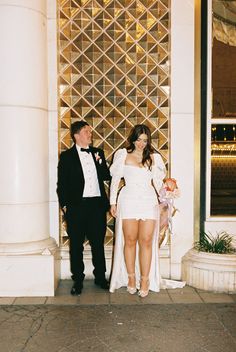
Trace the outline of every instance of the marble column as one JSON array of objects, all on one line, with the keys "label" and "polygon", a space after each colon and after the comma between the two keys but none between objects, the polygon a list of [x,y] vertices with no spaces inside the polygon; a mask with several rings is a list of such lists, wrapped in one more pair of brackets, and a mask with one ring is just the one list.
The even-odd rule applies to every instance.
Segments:
[{"label": "marble column", "polygon": [[56,243],[54,239],[49,237],[49,220],[48,149],[48,86],[47,63],[47,25],[46,0],[14,0],[0,1],[0,45],[1,49],[0,64],[1,75],[0,96],[0,124],[1,128],[0,149],[0,266],[0,296],[30,296],[53,295],[55,290],[57,276]]},{"label": "marble column", "polygon": [[171,137],[171,176],[177,179],[181,193],[181,197],[175,200],[175,205],[178,210],[173,218],[173,233],[171,237],[170,276],[173,279],[181,279],[181,260],[183,256],[192,246],[194,239],[194,0],[172,0],[171,3],[171,129],[170,133]]}]

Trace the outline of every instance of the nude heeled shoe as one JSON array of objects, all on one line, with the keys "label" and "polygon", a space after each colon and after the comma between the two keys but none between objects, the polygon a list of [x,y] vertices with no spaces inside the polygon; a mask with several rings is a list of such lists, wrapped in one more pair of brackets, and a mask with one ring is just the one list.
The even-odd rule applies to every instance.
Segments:
[{"label": "nude heeled shoe", "polygon": [[141,298],[145,298],[149,293],[149,284],[150,284],[149,281],[149,277],[143,276],[141,276],[141,281],[146,281],[148,286],[148,289],[146,290],[142,290],[141,288],[138,292],[138,294]]},{"label": "nude heeled shoe", "polygon": [[[135,294],[137,290],[136,287],[132,287],[128,285],[127,286],[127,291],[128,293],[133,295],[134,294]],[[135,273],[131,274],[128,274],[128,277],[131,278],[135,278]]]}]

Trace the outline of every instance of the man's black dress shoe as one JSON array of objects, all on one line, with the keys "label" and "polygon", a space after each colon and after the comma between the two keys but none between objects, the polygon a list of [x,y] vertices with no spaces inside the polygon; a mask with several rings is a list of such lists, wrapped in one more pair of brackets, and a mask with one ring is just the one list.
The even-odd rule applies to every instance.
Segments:
[{"label": "man's black dress shoe", "polygon": [[109,283],[105,278],[103,279],[96,279],[96,277],[94,281],[95,285],[100,286],[100,288],[105,289],[103,290],[108,290],[109,288]]},{"label": "man's black dress shoe", "polygon": [[71,291],[71,295],[80,295],[82,291],[83,287],[83,282],[75,282],[72,287]]}]

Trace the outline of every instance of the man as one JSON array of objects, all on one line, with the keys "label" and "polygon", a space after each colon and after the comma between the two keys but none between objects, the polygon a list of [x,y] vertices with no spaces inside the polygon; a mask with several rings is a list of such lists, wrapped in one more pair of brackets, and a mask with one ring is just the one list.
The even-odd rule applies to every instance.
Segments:
[{"label": "man", "polygon": [[104,180],[110,180],[110,174],[105,160],[104,153],[101,149],[95,148],[90,146],[92,136],[91,127],[84,121],[76,121],[71,126],[71,136],[74,142],[73,147],[61,153],[58,168],[58,176],[57,191],[59,202],[65,216],[67,226],[67,230],[70,241],[70,262],[72,277],[74,283],[70,293],[73,295],[78,295],[82,292],[84,279],[83,246],[85,237],[89,240],[92,252],[92,261],[94,268],[93,273],[95,277],[94,283],[104,289],[109,289],[109,284],[105,277],[106,268],[104,250],[104,241],[106,230],[106,213],[109,208],[109,202],[106,195],[104,185]]}]

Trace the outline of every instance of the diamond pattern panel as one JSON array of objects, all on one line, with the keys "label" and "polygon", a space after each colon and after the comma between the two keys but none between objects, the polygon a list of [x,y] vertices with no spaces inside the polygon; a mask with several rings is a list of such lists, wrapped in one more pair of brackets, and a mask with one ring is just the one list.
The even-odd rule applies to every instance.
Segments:
[{"label": "diamond pattern panel", "polygon": [[[70,147],[72,143],[69,131],[71,123],[79,119],[85,119],[93,128],[93,144],[104,149],[108,163],[110,163],[115,150],[125,145],[126,138],[132,126],[138,123],[145,123],[151,128],[154,148],[160,152],[168,167],[169,149],[168,145],[169,133],[168,125],[169,119],[169,90],[170,86],[169,49],[170,6],[168,0],[58,0],[58,15],[59,31],[58,35],[59,57],[58,77],[59,81],[59,105],[60,152]],[[113,219],[108,215],[107,236],[107,244],[112,243]],[[62,243],[66,243],[67,237],[62,225]]]}]

